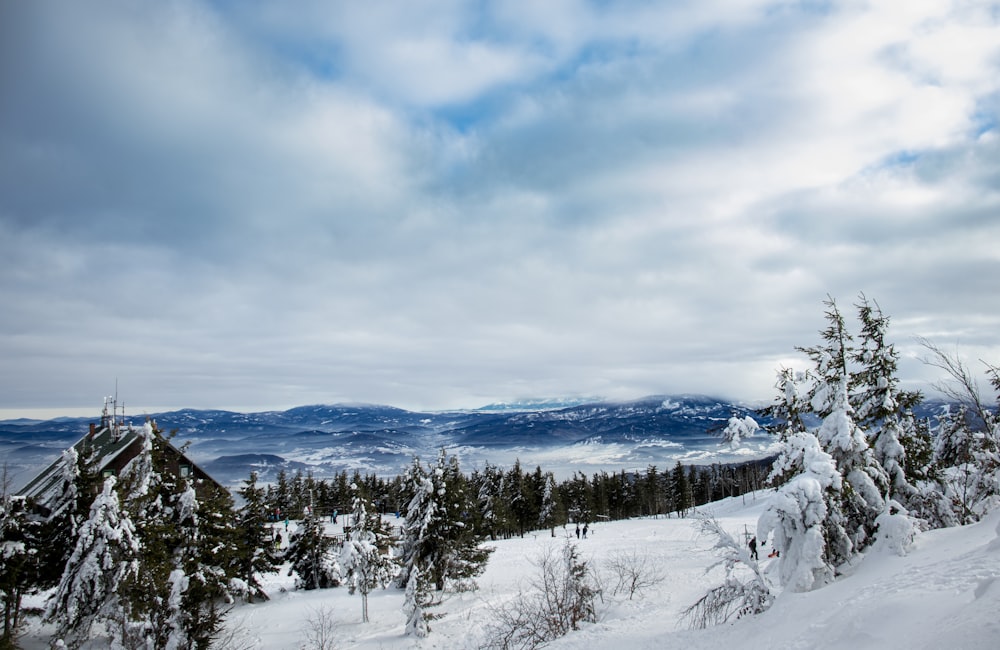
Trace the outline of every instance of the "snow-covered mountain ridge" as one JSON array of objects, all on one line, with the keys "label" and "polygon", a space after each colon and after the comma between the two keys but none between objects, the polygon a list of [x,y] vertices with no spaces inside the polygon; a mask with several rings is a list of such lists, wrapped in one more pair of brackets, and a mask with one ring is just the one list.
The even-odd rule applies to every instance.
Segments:
[{"label": "snow-covered mountain ridge", "polygon": [[[768,454],[769,438],[762,434],[739,451],[719,447],[717,435],[729,417],[753,414],[746,406],[704,396],[653,396],[625,402],[602,401],[530,400],[514,405],[494,405],[468,411],[416,412],[383,405],[346,404],[301,406],[283,411],[243,412],[189,409],[149,414],[164,431],[176,431],[176,443],[189,443],[189,454],[222,482],[231,484],[245,478],[252,468],[261,473],[261,480],[271,480],[279,469],[308,470],[321,477],[346,469],[392,475],[408,464],[413,455],[427,457],[444,445],[454,452],[467,470],[487,462],[506,466],[518,459],[531,467],[537,464],[565,475],[577,471],[643,469],[650,464],[666,467],[682,462],[725,462]],[[0,421],[0,449],[14,468],[25,474],[56,457],[60,450],[85,433],[92,418],[61,419],[46,422]]]},{"label": "snow-covered mountain ridge", "polygon": [[[656,396],[625,402],[601,401],[528,400],[518,405],[495,405],[467,411],[417,412],[383,405],[345,404],[300,406],[283,411],[242,412],[190,409],[148,414],[165,431],[176,431],[175,443],[188,443],[189,455],[224,484],[235,484],[257,469],[263,482],[273,479],[279,469],[311,471],[319,478],[344,470],[394,475],[416,455],[428,458],[444,445],[458,457],[466,470],[488,463],[510,466],[516,459],[531,467],[539,465],[564,477],[576,472],[614,471],[673,466],[676,462],[691,463],[733,462],[766,456],[772,452],[772,439],[762,431],[735,449],[720,445],[718,435],[730,416],[752,416],[765,423],[749,406],[699,395]],[[0,421],[0,452],[20,485],[86,432],[94,418],[61,418],[44,422]],[[146,415],[130,419],[139,424]]]}]

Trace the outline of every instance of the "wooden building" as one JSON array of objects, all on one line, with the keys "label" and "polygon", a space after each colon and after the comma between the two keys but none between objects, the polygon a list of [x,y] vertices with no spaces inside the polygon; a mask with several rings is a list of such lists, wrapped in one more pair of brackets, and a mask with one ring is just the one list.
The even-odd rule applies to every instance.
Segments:
[{"label": "wooden building", "polygon": [[[124,423],[124,414],[119,415],[119,408],[114,400],[106,400],[102,415],[99,423],[91,423],[89,431],[72,446],[79,457],[85,459],[102,478],[120,475],[129,463],[141,452],[143,444],[143,430]],[[17,495],[32,504],[34,512],[43,517],[50,517],[64,490],[64,462],[61,456],[18,491]],[[160,473],[191,480],[200,498],[208,490],[226,490],[216,481],[167,440],[163,439],[164,450],[162,466],[155,469]],[[155,423],[151,422],[152,429],[156,431]]]}]

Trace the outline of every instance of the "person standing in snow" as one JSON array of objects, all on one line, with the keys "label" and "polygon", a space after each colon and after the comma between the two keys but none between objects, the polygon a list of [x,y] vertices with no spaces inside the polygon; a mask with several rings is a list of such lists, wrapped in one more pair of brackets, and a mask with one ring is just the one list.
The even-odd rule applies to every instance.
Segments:
[{"label": "person standing in snow", "polygon": [[579,524],[577,521],[576,526],[576,528],[575,533],[576,531],[576,536],[579,540],[581,533]]},{"label": "person standing in snow", "polygon": [[589,527],[589,523],[585,523],[583,529],[583,538],[586,540]]},{"label": "person standing in snow", "polygon": [[755,536],[750,539],[749,544],[750,551],[751,557],[755,560],[759,560],[757,548],[757,541]]}]

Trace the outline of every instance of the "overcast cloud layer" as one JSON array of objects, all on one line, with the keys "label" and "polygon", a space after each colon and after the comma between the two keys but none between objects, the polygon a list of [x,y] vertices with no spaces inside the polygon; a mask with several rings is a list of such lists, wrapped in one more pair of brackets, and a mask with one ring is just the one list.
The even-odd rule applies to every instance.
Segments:
[{"label": "overcast cloud layer", "polygon": [[1000,6],[984,1],[792,2],[745,0],[682,2],[401,2],[133,1],[65,2],[0,0],[0,409],[94,407],[114,388],[131,404],[262,409],[321,402],[360,401],[430,409],[473,406],[526,396],[587,395],[624,398],[657,393],[696,392],[744,400],[771,399],[775,368],[797,362],[793,346],[816,344],[827,293],[848,313],[862,291],[892,316],[892,338],[904,354],[903,373],[916,381],[936,376],[917,361],[916,334],[977,360],[1000,361]]}]

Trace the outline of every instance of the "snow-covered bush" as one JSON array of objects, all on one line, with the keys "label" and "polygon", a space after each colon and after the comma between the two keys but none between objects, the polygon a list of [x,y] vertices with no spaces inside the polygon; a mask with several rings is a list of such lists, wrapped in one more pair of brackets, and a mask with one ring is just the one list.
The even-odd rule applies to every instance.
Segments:
[{"label": "snow-covered bush", "polygon": [[876,519],[877,529],[874,549],[885,548],[901,556],[905,556],[918,531],[917,523],[900,504],[894,501],[890,501],[887,510]]}]

